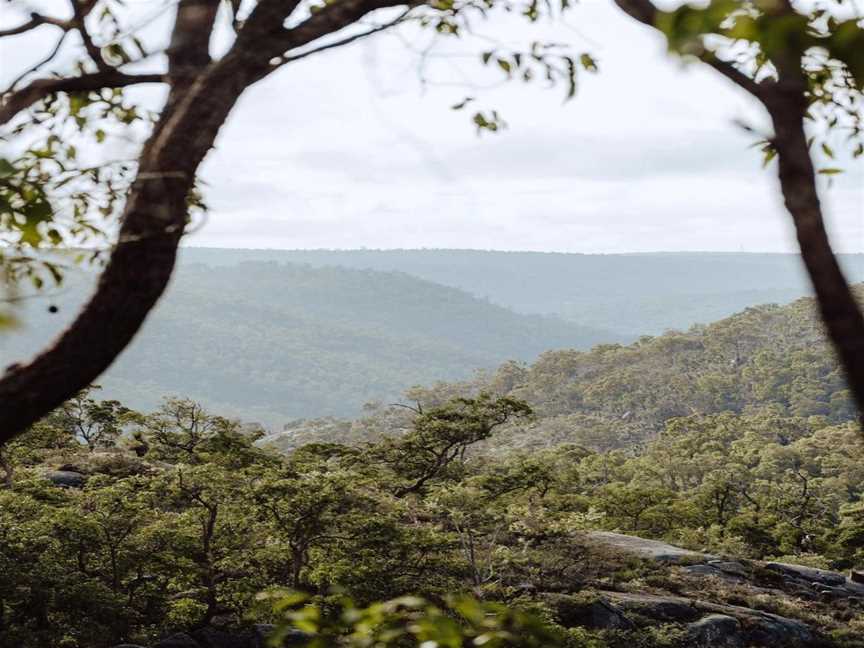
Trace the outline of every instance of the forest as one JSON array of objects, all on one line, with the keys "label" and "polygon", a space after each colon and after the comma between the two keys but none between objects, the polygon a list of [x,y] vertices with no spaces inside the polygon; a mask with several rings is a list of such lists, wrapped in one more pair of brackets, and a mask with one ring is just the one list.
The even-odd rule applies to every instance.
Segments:
[{"label": "forest", "polygon": [[[0,494],[3,573],[0,644],[21,646],[212,645],[264,629],[312,645],[397,645],[405,633],[521,633],[518,646],[691,646],[704,614],[669,613],[669,596],[689,596],[743,618],[742,645],[860,646],[864,623],[859,595],[814,591],[782,577],[771,565],[800,565],[833,574],[861,567],[864,560],[864,453],[848,394],[820,337],[811,299],[784,306],[756,307],[713,325],[620,346],[547,353],[531,368],[508,364],[476,384],[441,384],[407,394],[404,406],[374,408],[355,422],[306,425],[269,436],[261,427],[217,416],[186,398],[170,397],[153,413],[136,412],[92,389],[82,392],[1,450],[6,488]],[[683,567],[628,555],[598,541],[602,530],[666,542],[697,553]],[[747,578],[706,575],[689,566],[701,554],[727,557]],[[644,389],[618,389],[631,371],[646,376]],[[769,634],[748,615],[784,620]],[[660,600],[632,611],[628,593]],[[367,614],[381,621],[370,633]]]},{"label": "forest", "polygon": [[[638,446],[655,437],[670,418],[731,412],[737,414],[767,414],[783,417],[818,417],[828,423],[840,423],[854,419],[855,405],[816,316],[812,299],[802,299],[787,305],[754,306],[723,320],[657,336],[643,336],[630,345],[603,344],[586,351],[570,349],[548,351],[531,364],[510,361],[492,371],[480,372],[471,380],[412,388],[405,398],[424,404],[438,404],[447,398],[487,391],[528,402],[535,414],[531,428],[502,429],[496,441],[495,449],[540,449],[562,443],[572,443],[598,451]],[[367,416],[352,420],[332,417],[294,420],[268,438],[286,450],[295,444],[329,439],[346,442],[367,437],[371,428],[393,432],[406,424],[405,417],[380,402],[367,405]]]},{"label": "forest", "polygon": [[[182,264],[167,295],[140,336],[110,372],[99,380],[106,393],[138,409],[156,408],[164,394],[180,393],[209,406],[219,406],[221,413],[277,427],[291,418],[359,414],[367,400],[398,398],[411,385],[470,377],[477,368],[491,369],[507,359],[530,360],[549,348],[589,348],[596,343],[625,340],[612,332],[592,329],[560,318],[518,313],[458,290],[400,273],[250,261],[235,266],[197,263]],[[64,327],[92,287],[92,274],[69,277],[61,292],[33,299],[19,314],[22,327],[4,333],[0,343],[5,358],[24,359]],[[53,315],[46,312],[50,304],[60,311]]]},{"label": "forest", "polygon": [[[181,394],[223,414],[277,428],[296,418],[357,417],[369,401],[395,402],[410,387],[471,379],[477,370],[493,371],[505,361],[534,363],[542,353],[556,349],[586,351],[598,344],[629,343],[649,332],[684,331],[761,303],[782,303],[808,294],[794,255],[556,255],[439,251],[364,251],[342,252],[183,249],[181,262],[166,295],[131,346],[99,381],[105,395],[140,410],[156,409],[165,394]],[[8,362],[25,359],[65,327],[92,287],[93,274],[81,271],[66,277],[63,287],[28,299],[17,312],[21,325],[0,335],[0,352]],[[864,279],[863,256],[842,256],[850,277]],[[660,382],[647,366],[638,374],[655,384]],[[807,334],[815,341],[821,334],[814,328]],[[561,401],[558,406],[569,411],[573,404]]]}]

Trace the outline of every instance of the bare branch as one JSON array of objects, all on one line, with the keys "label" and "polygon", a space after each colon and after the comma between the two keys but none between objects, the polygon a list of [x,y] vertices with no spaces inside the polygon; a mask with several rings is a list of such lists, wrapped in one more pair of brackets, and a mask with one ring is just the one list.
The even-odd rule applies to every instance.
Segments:
[{"label": "bare branch", "polygon": [[74,24],[80,35],[85,48],[89,56],[100,70],[106,71],[111,67],[103,58],[100,48],[95,45],[87,28],[86,23],[86,19],[95,4],[91,2],[84,4],[73,0],[74,20]]},{"label": "bare branch", "polygon": [[614,0],[618,7],[633,18],[642,23],[649,26],[654,26],[658,10],[651,0]]},{"label": "bare branch", "polygon": [[365,38],[379,32],[384,31],[404,22],[406,18],[414,7],[409,7],[395,19],[371,28],[365,31],[354,34],[293,55],[284,55],[273,67],[278,67],[285,64],[290,63],[327,50],[340,47]]},{"label": "bare branch", "polygon": [[734,83],[755,97],[761,100],[765,98],[766,86],[770,85],[770,82],[759,83],[742,72],[729,62],[719,59],[712,53],[705,53],[699,58],[705,63]]},{"label": "bare branch", "polygon": [[[407,5],[409,9],[421,5],[415,0],[343,0],[337,3],[329,4],[317,11],[294,27],[287,29],[282,26],[287,16],[284,4],[279,2],[259,3],[260,14],[253,14],[242,29],[234,46],[227,57],[243,57],[248,61],[254,74],[252,82],[259,80],[278,67],[271,64],[273,60],[280,60],[286,52],[305,46],[325,36],[333,34],[350,25],[356,23],[367,14],[379,9]],[[283,8],[281,15],[274,10],[277,5]],[[357,40],[347,37],[346,42]],[[270,20],[265,20],[264,16],[270,16]],[[287,5],[295,5],[294,0]]]},{"label": "bare branch", "polygon": [[5,91],[0,92],[0,97],[4,96],[13,91],[16,86],[27,76],[35,72],[43,66],[52,61],[59,51],[70,31],[64,31],[53,49],[46,57],[39,61],[23,72],[10,83]]},{"label": "bare branch", "polygon": [[387,406],[391,407],[395,407],[407,409],[421,415],[423,414],[422,408],[419,404],[415,407],[406,404],[398,403],[391,403]]},{"label": "bare branch", "polygon": [[0,30],[0,38],[9,36],[18,35],[37,28],[43,25],[53,25],[67,31],[73,28],[73,23],[34,12],[30,14],[30,20],[18,26],[4,30]]}]

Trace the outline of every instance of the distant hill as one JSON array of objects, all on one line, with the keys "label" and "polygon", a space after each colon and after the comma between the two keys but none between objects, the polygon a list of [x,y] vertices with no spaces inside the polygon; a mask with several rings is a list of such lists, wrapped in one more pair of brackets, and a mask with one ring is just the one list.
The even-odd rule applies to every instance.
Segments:
[{"label": "distant hill", "polygon": [[[406,397],[428,408],[455,395],[488,391],[525,400],[535,410],[536,420],[531,426],[516,426],[500,433],[485,450],[499,453],[509,449],[544,448],[571,442],[595,450],[638,447],[661,432],[670,418],[726,412],[820,420],[823,424],[853,421],[857,414],[842,373],[826,339],[813,299],[801,299],[785,306],[771,305],[755,306],[712,324],[695,326],[685,332],[670,332],[656,337],[644,336],[634,343],[600,345],[588,351],[562,349],[547,352],[531,365],[508,362],[496,371],[462,383],[437,384],[414,390]],[[270,439],[284,449],[321,440],[352,442],[367,440],[371,434],[397,433],[406,426],[410,411],[381,408],[367,418],[353,421],[297,421]],[[859,298],[864,298],[864,286],[856,286]]]},{"label": "distant hill", "polygon": [[[391,402],[413,385],[469,380],[477,369],[491,370],[507,361],[532,362],[547,351],[531,375],[553,362],[564,367],[575,361],[580,367],[604,355],[603,367],[620,360],[622,373],[647,352],[615,351],[573,356],[597,344],[633,342],[638,335],[710,321],[765,301],[788,301],[808,292],[795,256],[720,254],[584,255],[431,250],[327,252],[184,249],[175,280],[141,334],[102,380],[104,394],[145,410],[154,407],[165,395],[182,394],[199,400],[214,411],[279,428],[288,420],[328,416],[357,417],[367,401]],[[87,292],[86,279],[78,278],[57,295],[28,301],[23,331],[0,335],[0,364],[22,360],[41,347],[69,321]],[[667,372],[642,369],[631,382],[609,375],[621,384],[622,401],[609,401],[609,407],[640,396],[644,384],[648,397],[661,402],[672,385],[689,384],[686,371],[674,366]],[[777,340],[780,323],[769,317],[759,322],[766,345],[792,344],[821,338],[819,333],[795,331],[796,340]],[[558,375],[546,376],[536,399],[572,406],[552,389],[565,389]],[[671,411],[677,411],[702,389],[698,384],[689,393],[669,398]],[[851,277],[856,278],[864,256],[843,257]],[[677,347],[649,357],[659,363],[680,357]],[[604,387],[579,383],[566,389],[596,393]],[[650,343],[656,345],[693,339],[691,333]],[[46,313],[49,302],[60,306],[57,316]]]},{"label": "distant hill", "polygon": [[[608,255],[464,250],[227,250],[187,248],[183,252],[187,260],[226,265],[253,259],[400,272],[459,289],[522,313],[553,314],[584,325],[632,336],[661,333],[669,329],[686,329],[696,323],[709,323],[750,306],[765,303],[783,303],[812,294],[797,254],[689,253],[613,254]],[[852,282],[864,281],[864,255],[841,255],[841,260]]]},{"label": "distant hill", "polygon": [[[105,394],[144,411],[155,407],[164,395],[179,394],[198,400],[217,412],[277,426],[292,418],[330,414],[349,416],[358,414],[366,401],[394,399],[410,385],[468,378],[476,369],[491,368],[508,359],[531,360],[549,348],[585,348],[622,337],[614,333],[592,329],[556,318],[520,314],[457,290],[400,273],[256,262],[214,266],[183,262],[165,298],[146,323],[140,335],[101,381]],[[25,314],[26,329],[0,336],[0,358],[4,365],[27,357],[59,331],[85,297],[88,282],[79,280],[55,298],[35,300]],[[46,312],[49,301],[60,305],[61,315],[53,316]]]}]

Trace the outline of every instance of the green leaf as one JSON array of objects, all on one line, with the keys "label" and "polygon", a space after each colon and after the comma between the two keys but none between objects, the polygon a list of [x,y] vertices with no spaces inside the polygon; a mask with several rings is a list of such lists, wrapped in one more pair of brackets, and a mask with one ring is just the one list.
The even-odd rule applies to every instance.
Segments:
[{"label": "green leaf", "polygon": [[595,72],[599,69],[596,62],[591,55],[587,53],[580,54],[580,62],[583,68],[587,71],[591,72]]},{"label": "green leaf", "polygon": [[0,158],[0,178],[3,178],[11,176],[15,174],[16,170],[13,164],[4,158]]}]

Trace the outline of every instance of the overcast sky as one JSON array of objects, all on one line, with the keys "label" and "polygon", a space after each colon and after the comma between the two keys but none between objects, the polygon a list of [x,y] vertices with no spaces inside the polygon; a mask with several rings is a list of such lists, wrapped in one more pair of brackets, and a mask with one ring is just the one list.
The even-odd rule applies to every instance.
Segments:
[{"label": "overcast sky", "polygon": [[[564,104],[563,90],[517,84],[485,88],[500,77],[484,72],[475,58],[458,55],[492,47],[481,39],[435,49],[426,66],[426,85],[419,79],[421,41],[407,42],[414,34],[382,35],[355,45],[311,57],[285,68],[249,91],[232,115],[202,173],[211,210],[207,223],[187,239],[188,245],[283,248],[390,248],[443,247],[590,252],[637,252],[665,250],[793,251],[795,241],[778,197],[773,167],[763,172],[753,137],[732,124],[737,119],[764,126],[764,116],[749,98],[710,71],[683,65],[665,54],[662,40],[618,12],[608,0],[584,0],[569,16],[567,25],[543,30],[544,37],[593,53],[602,70],[596,75],[581,74],[577,98]],[[836,245],[842,251],[864,251],[864,172],[859,162],[823,194]],[[467,95],[478,96],[478,105],[498,107],[510,126],[502,134],[477,136],[467,113],[449,109]],[[516,43],[537,37],[523,24],[491,24],[479,31]],[[5,78],[21,52],[20,41],[16,52],[0,43],[0,72]]]}]

